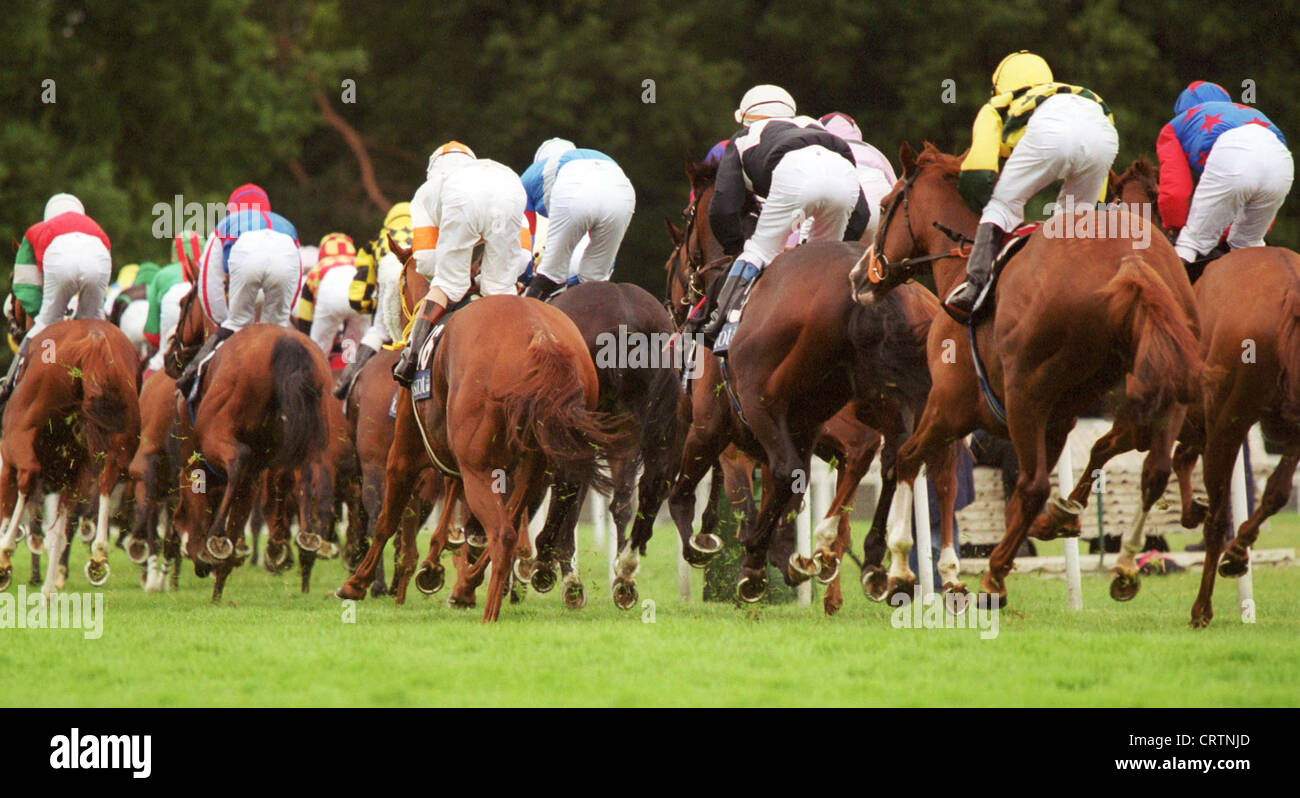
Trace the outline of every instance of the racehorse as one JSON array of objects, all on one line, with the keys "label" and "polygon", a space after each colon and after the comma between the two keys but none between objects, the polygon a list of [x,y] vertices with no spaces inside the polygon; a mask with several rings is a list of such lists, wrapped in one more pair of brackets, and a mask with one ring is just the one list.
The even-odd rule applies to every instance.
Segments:
[{"label": "racehorse", "polygon": [[[1191,528],[1204,521],[1206,549],[1200,588],[1192,609],[1190,625],[1195,628],[1207,626],[1213,618],[1212,598],[1216,565],[1218,574],[1231,579],[1244,574],[1262,523],[1286,504],[1300,453],[1300,254],[1279,247],[1254,247],[1233,251],[1209,264],[1194,287],[1201,330],[1200,349],[1207,371],[1200,402],[1193,404],[1175,452],[1174,466],[1180,481],[1184,526]],[[1232,470],[1250,427],[1258,421],[1268,440],[1280,445],[1283,451],[1257,506],[1229,544],[1226,539],[1231,524],[1230,487]],[[1153,164],[1139,160],[1114,180],[1116,196],[1124,203],[1148,202],[1157,225],[1163,227],[1158,210],[1158,174]],[[1203,452],[1208,508],[1193,501],[1190,472]]]},{"label": "racehorse", "polygon": [[9,584],[12,571],[10,556],[17,545],[17,529],[26,505],[38,490],[61,493],[58,513],[45,540],[50,566],[42,591],[52,592],[58,587],[58,567],[68,541],[67,523],[78,502],[97,500],[98,518],[85,573],[92,585],[101,586],[108,580],[108,525],[112,490],[125,475],[141,427],[137,393],[138,357],[126,336],[112,324],[97,320],[65,320],[48,326],[29,345],[30,358],[21,368],[16,387],[4,411],[0,453],[0,590]]},{"label": "racehorse", "polygon": [[[236,563],[235,541],[243,541],[243,530],[256,497],[259,478],[268,470],[300,471],[328,447],[330,368],[319,348],[301,332],[269,324],[254,324],[235,333],[216,350],[199,378],[197,411],[190,407],[187,397],[177,395],[182,470],[180,507],[175,520],[184,542],[184,554],[195,563],[196,575],[214,574],[212,601],[219,601],[228,575]],[[202,343],[205,322],[195,291],[187,295],[171,348],[166,359],[169,376],[175,376]],[[313,533],[304,528],[299,530],[299,547],[311,551]]]},{"label": "racehorse", "polygon": [[[467,506],[487,534],[487,552],[469,568],[468,578],[480,577],[489,561],[494,564],[482,621],[496,621],[520,541],[527,548],[527,509],[539,501],[549,482],[548,470],[563,478],[610,490],[609,479],[600,473],[608,452],[625,447],[627,434],[615,421],[595,412],[599,380],[578,328],[562,312],[539,301],[515,296],[487,296],[448,315],[438,348],[429,362],[429,399],[416,401],[408,389],[400,389],[394,439],[388,460],[383,508],[376,525],[375,540],[359,568],[336,593],[342,598],[363,599],[386,540],[394,533],[421,471],[433,465],[458,480]],[[527,580],[531,567],[526,554],[516,576]]]},{"label": "racehorse", "polygon": [[[1161,494],[1171,471],[1170,454],[1185,404],[1195,397],[1202,368],[1196,342],[1196,314],[1190,285],[1173,247],[1161,236],[1144,236],[1142,219],[1129,215],[1127,228],[1099,234],[1099,211],[1089,209],[1056,219],[1033,234],[997,277],[995,316],[968,331],[946,315],[931,326],[928,345],[929,365],[934,386],[913,438],[900,451],[900,479],[911,480],[924,457],[979,427],[1011,438],[1020,464],[1019,480],[1007,507],[1005,535],[993,552],[981,588],[1002,604],[1006,599],[1005,577],[1026,534],[1042,538],[1079,534],[1080,504],[1058,499],[1047,514],[1039,515],[1050,493],[1049,474],[1079,413],[1094,405],[1121,379],[1126,387],[1116,414],[1133,426],[1135,448],[1150,450],[1142,478],[1143,497]],[[953,243],[970,237],[979,219],[956,190],[961,158],[941,153],[928,143],[919,157],[905,142],[900,151],[905,176],[882,202],[882,220],[873,245],[853,270],[854,295],[867,306],[887,297],[922,265],[930,265],[942,295],[964,277],[964,250]],[[1053,234],[1062,223],[1090,235]]]},{"label": "racehorse", "polygon": [[[140,395],[142,426],[139,443],[130,465],[130,475],[135,484],[135,515],[131,536],[125,547],[130,561],[145,566],[142,581],[145,592],[160,592],[166,588],[165,576],[169,573],[174,588],[179,577],[180,559],[179,543],[173,522],[179,481],[179,442],[176,436],[177,415],[175,381],[159,370],[145,379]],[[163,513],[168,516],[165,541],[158,536],[158,523]]]},{"label": "racehorse", "polygon": [[[678,414],[682,394],[678,378],[678,360],[668,345],[674,331],[672,320],[658,299],[636,285],[607,282],[590,282],[564,289],[549,303],[569,316],[580,331],[597,369],[600,413],[632,419],[634,437],[625,451],[609,452],[614,490],[610,506],[619,552],[611,594],[620,609],[630,609],[637,601],[636,575],[656,518],[675,476],[683,435]],[[564,579],[566,604],[575,608],[585,603],[580,582],[571,564],[578,513],[586,490],[586,485],[553,483],[546,525],[536,538],[537,566],[530,584],[539,592],[547,592],[555,582],[554,562],[558,563]],[[637,493],[636,516],[630,539],[624,535],[632,516],[634,487]]]}]

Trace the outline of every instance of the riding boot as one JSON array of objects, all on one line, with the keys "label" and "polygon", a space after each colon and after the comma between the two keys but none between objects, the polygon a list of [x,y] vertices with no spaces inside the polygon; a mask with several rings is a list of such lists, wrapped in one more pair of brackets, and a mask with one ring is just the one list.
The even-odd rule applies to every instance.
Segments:
[{"label": "riding boot", "polygon": [[966,279],[950,292],[944,303],[945,308],[956,320],[964,322],[983,304],[985,292],[991,280],[996,247],[1005,234],[996,224],[989,222],[979,224],[967,263]]},{"label": "riding boot", "polygon": [[376,350],[363,343],[357,347],[353,361],[348,365],[340,376],[333,392],[336,398],[344,399],[352,383],[361,369],[368,360],[376,354]]},{"label": "riding boot", "polygon": [[176,381],[176,385],[183,395],[188,397],[191,391],[201,365],[219,346],[222,342],[232,335],[234,332],[223,326],[218,326],[215,332],[208,336],[203,345],[187,365],[185,369]]},{"label": "riding boot", "polygon": [[719,292],[712,313],[700,332],[706,346],[712,347],[732,311],[736,309],[743,299],[746,288],[758,273],[758,267],[746,261],[737,259],[728,274]]},{"label": "riding boot", "polygon": [[525,297],[535,298],[540,300],[545,301],[563,285],[554,281],[540,274],[535,273],[533,279],[524,294]]},{"label": "riding boot", "polygon": [[401,385],[409,389],[414,379],[418,363],[418,355],[437,322],[445,312],[445,307],[425,299],[420,313],[415,320],[405,346],[402,350],[398,361],[395,365],[392,372],[394,379]]},{"label": "riding boot", "polygon": [[2,408],[12,393],[16,380],[16,376],[24,359],[30,337],[25,337],[12,359],[8,370],[5,375],[0,381],[0,408]]}]

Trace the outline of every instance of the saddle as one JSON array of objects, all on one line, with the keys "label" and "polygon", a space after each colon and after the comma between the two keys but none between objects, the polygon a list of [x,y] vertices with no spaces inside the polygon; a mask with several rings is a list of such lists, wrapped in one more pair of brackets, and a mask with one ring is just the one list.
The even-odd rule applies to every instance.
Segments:
[{"label": "saddle", "polygon": [[220,348],[219,344],[199,362],[192,384],[186,397],[186,403],[191,422],[194,421],[201,398],[201,389],[206,371],[212,358]]},{"label": "saddle", "polygon": [[[449,306],[446,312],[431,331],[417,356],[417,369],[411,385],[412,398],[417,401],[427,399],[431,396],[431,364],[448,321],[452,314],[478,297],[477,293],[467,293],[461,300]],[[394,418],[396,410],[396,396],[391,410]]]}]

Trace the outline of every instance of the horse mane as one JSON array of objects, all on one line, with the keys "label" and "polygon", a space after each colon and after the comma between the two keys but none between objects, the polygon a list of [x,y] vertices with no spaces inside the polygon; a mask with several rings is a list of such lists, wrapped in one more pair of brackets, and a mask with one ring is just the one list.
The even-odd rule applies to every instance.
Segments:
[{"label": "horse mane", "polygon": [[716,178],[719,164],[716,162],[695,162],[691,168],[692,184],[701,183],[712,183]]}]

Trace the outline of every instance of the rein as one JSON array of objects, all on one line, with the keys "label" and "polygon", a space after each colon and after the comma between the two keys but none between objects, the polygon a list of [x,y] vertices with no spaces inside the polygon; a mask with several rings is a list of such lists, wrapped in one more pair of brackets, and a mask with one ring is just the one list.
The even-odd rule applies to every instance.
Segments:
[{"label": "rein", "polygon": [[909,192],[920,172],[918,167],[903,182],[899,194],[889,206],[877,229],[876,238],[872,245],[872,256],[868,270],[868,279],[874,284],[879,284],[885,280],[887,275],[894,274],[909,277],[918,266],[951,257],[961,258],[969,256],[971,241],[964,236],[936,222],[934,226],[959,245],[944,252],[906,258],[891,262],[883,256],[884,239],[900,205],[903,211],[905,226],[911,239],[913,252],[919,248],[910,218]]}]

